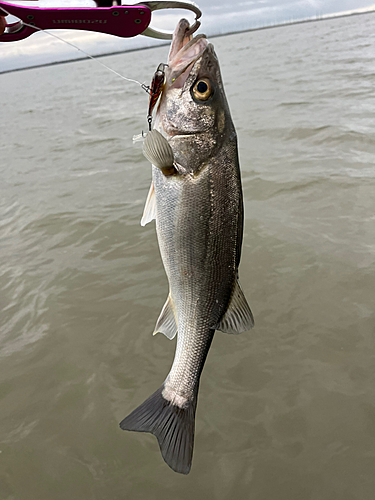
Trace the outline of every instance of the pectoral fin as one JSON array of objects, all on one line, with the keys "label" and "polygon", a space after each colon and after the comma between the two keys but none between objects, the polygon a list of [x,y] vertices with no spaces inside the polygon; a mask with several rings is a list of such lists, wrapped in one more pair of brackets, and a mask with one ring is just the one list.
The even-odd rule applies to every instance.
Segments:
[{"label": "pectoral fin", "polygon": [[177,326],[174,311],[174,307],[172,299],[169,294],[168,297],[164,305],[156,324],[153,334],[154,336],[158,333],[163,333],[168,339],[172,340],[177,333]]},{"label": "pectoral fin", "polygon": [[238,334],[251,329],[254,325],[254,321],[252,313],[238,281],[236,280],[230,302],[226,312],[221,320],[214,328],[225,333],[234,334]]},{"label": "pectoral fin", "polygon": [[174,155],[171,146],[162,134],[155,129],[154,129],[148,133],[143,144],[143,154],[149,161],[163,172],[166,176],[176,173],[176,170],[174,166]]},{"label": "pectoral fin", "polygon": [[151,184],[146,201],[143,214],[141,221],[141,226],[144,226],[153,220],[156,219],[156,200],[153,181]]}]

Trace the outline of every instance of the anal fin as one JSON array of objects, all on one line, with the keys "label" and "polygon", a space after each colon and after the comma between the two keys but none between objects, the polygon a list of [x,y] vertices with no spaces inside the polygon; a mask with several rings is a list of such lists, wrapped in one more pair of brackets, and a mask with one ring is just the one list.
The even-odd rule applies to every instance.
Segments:
[{"label": "anal fin", "polygon": [[172,340],[177,333],[177,325],[175,317],[173,301],[169,294],[157,321],[153,334],[154,336],[158,333],[163,333],[168,339]]},{"label": "anal fin", "polygon": [[248,304],[240,285],[238,279],[236,279],[233,291],[227,310],[219,323],[214,328],[225,333],[234,334],[238,334],[251,329],[254,325],[254,319],[249,304]]}]

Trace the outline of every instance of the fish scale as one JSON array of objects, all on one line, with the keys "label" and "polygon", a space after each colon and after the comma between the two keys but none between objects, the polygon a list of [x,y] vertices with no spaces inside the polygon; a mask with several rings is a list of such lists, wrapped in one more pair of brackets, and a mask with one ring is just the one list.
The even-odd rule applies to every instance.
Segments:
[{"label": "fish scale", "polygon": [[243,205],[236,135],[225,96],[218,61],[212,45],[201,35],[189,41],[185,35],[189,25],[183,19],[176,28],[166,71],[166,81],[156,115],[155,128],[148,134],[144,143],[144,154],[152,163],[152,183],[141,224],[156,218],[156,229],[160,251],[170,288],[168,298],[156,325],[155,332],[161,332],[171,339],[177,334],[177,342],[174,360],[168,376],[160,388],[120,423],[121,429],[153,433],[157,437],[163,458],[173,470],[186,474],[190,471],[193,451],[195,418],[200,377],[216,330],[231,333],[239,333],[253,327],[252,314],[238,282],[238,268],[241,252],[243,225]]}]

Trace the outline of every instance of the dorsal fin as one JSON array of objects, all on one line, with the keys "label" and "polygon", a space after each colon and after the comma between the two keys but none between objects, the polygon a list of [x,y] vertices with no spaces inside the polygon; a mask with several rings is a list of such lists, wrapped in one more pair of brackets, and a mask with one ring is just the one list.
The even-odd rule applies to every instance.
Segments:
[{"label": "dorsal fin", "polygon": [[238,334],[251,329],[254,325],[253,315],[241,288],[238,280],[236,280],[230,301],[227,310],[219,323],[214,328],[225,333]]}]

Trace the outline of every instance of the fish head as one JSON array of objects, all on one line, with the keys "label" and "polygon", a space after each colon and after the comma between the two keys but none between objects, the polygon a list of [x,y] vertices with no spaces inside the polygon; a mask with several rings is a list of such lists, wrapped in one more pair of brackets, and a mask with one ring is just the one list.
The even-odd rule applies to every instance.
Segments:
[{"label": "fish head", "polygon": [[166,71],[166,80],[156,116],[156,129],[166,137],[172,148],[176,161],[182,165],[187,171],[199,171],[205,163],[216,154],[227,137],[235,138],[236,134],[231,118],[223,86],[219,63],[212,44],[207,41],[205,35],[198,35],[193,38],[189,33],[189,22],[183,19],[178,25],[174,33]]}]

